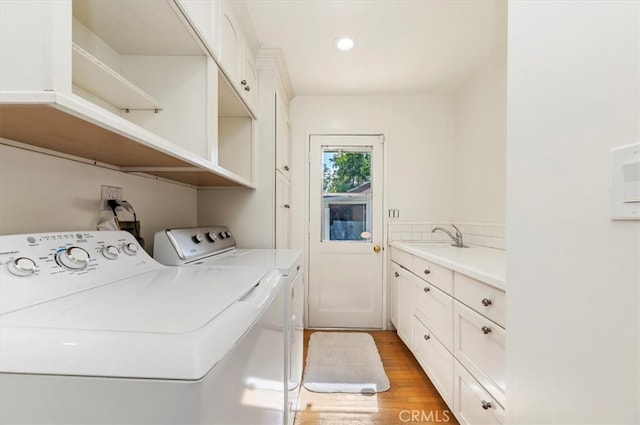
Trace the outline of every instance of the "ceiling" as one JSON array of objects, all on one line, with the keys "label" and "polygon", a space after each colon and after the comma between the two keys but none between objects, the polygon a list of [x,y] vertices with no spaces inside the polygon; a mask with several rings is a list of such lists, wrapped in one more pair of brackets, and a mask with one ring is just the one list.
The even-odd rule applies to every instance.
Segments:
[{"label": "ceiling", "polygon": [[[481,63],[495,50],[506,46],[506,0],[244,0],[260,43],[264,47],[281,48],[288,68],[292,85],[296,95],[356,95],[450,93]],[[356,46],[349,52],[338,51],[333,45],[335,38],[346,34],[355,39]]]}]

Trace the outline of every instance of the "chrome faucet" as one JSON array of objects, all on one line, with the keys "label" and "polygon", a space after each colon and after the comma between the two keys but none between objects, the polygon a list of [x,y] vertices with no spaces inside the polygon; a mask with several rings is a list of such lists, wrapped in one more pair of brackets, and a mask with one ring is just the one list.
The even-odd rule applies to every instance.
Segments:
[{"label": "chrome faucet", "polygon": [[450,245],[460,248],[467,248],[469,245],[464,245],[462,232],[458,228],[458,227],[453,224],[451,225],[456,231],[455,237],[449,230],[441,227],[436,227],[432,229],[432,234],[439,230],[445,233],[452,239],[454,243]]}]

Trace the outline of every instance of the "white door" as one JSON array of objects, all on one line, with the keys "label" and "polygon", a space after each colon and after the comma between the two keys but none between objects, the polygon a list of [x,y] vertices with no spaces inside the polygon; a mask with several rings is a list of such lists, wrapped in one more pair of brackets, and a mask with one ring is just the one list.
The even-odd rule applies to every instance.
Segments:
[{"label": "white door", "polygon": [[383,269],[383,256],[381,250],[383,242],[383,139],[381,135],[310,135],[310,181],[309,298],[309,327],[366,328],[382,329]]}]

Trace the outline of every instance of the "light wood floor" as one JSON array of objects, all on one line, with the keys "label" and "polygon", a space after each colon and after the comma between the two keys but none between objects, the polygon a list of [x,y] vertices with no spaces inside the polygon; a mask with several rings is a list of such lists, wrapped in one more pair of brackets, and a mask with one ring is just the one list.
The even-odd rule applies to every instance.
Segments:
[{"label": "light wood floor", "polygon": [[[392,388],[385,392],[371,395],[336,393],[314,393],[301,388],[295,425],[389,425],[441,423],[459,424],[411,353],[393,331],[368,331],[374,338]],[[309,337],[314,331],[305,329],[305,342],[304,346],[305,360]]]}]

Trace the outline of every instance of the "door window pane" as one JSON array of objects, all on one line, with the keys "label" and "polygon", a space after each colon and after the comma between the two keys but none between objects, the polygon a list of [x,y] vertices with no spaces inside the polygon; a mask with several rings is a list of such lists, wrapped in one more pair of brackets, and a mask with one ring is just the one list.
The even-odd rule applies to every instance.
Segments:
[{"label": "door window pane", "polygon": [[371,160],[372,148],[348,147],[343,148],[329,147],[322,147],[323,180],[322,185],[322,241],[371,242],[371,202],[372,196],[371,173]]}]

